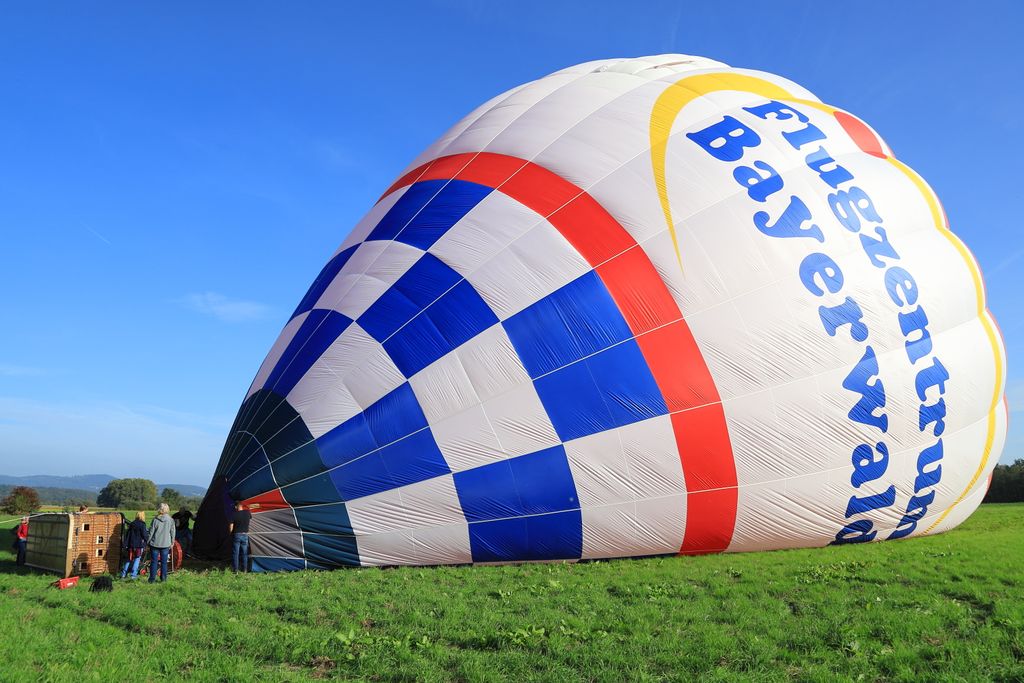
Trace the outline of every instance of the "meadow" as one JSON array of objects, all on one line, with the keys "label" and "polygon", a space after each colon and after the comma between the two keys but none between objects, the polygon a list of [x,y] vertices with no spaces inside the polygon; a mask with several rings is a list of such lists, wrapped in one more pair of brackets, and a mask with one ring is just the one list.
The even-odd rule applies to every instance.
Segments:
[{"label": "meadow", "polygon": [[283,681],[318,679],[449,681],[535,680],[892,681],[1021,681],[1024,671],[1024,504],[983,505],[964,525],[946,535],[869,545],[745,554],[509,566],[376,569],[236,575],[219,568],[195,566],[172,575],[166,585],[116,581],[113,593],[89,593],[87,580],[64,592],[47,586],[54,578],[15,567],[6,530],[0,560],[0,634],[5,645],[0,680],[260,680]]}]

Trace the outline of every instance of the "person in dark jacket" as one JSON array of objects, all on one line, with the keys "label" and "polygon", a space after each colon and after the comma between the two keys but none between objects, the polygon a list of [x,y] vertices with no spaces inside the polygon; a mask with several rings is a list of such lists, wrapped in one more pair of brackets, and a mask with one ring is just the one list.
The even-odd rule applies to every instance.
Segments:
[{"label": "person in dark jacket", "polygon": [[150,567],[149,582],[154,583],[157,578],[158,569],[161,582],[166,581],[168,569],[168,561],[171,547],[174,542],[174,522],[169,514],[169,506],[165,503],[161,503],[158,508],[158,514],[151,523],[149,534],[149,540],[152,561]]},{"label": "person in dark jacket", "polygon": [[235,572],[248,572],[249,536],[249,529],[252,516],[241,501],[237,501],[232,521],[229,526],[229,531],[232,535],[232,567]]},{"label": "person in dark jacket", "polygon": [[28,531],[28,527],[29,517],[22,517],[19,525],[16,530],[16,538],[15,542],[17,559],[15,563],[19,566],[24,565],[26,561],[26,554]]},{"label": "person in dark jacket", "polygon": [[190,528],[190,521],[195,517],[187,507],[183,506],[172,517],[176,526],[175,538],[181,546],[183,554],[187,555],[190,551],[192,539],[192,532]]},{"label": "person in dark jacket", "polygon": [[120,578],[127,578],[130,569],[130,578],[137,579],[141,560],[148,542],[149,536],[146,526],[144,511],[138,511],[135,518],[128,528],[124,551],[126,559],[120,574]]}]

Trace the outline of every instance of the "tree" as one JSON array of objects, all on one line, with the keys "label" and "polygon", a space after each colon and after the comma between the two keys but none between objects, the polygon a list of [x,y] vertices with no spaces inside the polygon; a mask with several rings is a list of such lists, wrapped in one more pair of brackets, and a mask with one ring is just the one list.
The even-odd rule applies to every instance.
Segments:
[{"label": "tree", "polygon": [[16,486],[10,492],[0,503],[0,507],[4,513],[10,514],[21,515],[28,514],[37,510],[40,506],[40,499],[35,489],[25,486]]},{"label": "tree", "polygon": [[180,507],[184,503],[184,498],[181,493],[174,489],[166,486],[162,491],[160,497],[162,501],[166,503],[172,508]]},{"label": "tree", "polygon": [[993,472],[991,484],[983,502],[989,503],[996,502],[1019,502],[1024,501],[1024,459],[1018,459],[1010,465],[996,465]]},{"label": "tree", "polygon": [[112,507],[117,508],[124,507],[131,503],[144,503],[146,507],[151,506],[157,498],[157,491],[155,483],[147,479],[135,478],[127,478],[125,479],[115,479],[108,483],[100,492],[97,497],[97,504],[102,507]]}]

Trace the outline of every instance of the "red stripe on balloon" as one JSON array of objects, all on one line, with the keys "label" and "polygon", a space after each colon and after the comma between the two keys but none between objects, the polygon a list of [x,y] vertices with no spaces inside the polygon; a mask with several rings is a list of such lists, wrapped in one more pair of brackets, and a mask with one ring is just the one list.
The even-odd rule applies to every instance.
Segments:
[{"label": "red stripe on balloon", "polygon": [[688,492],[685,535],[681,550],[685,554],[701,554],[725,551],[731,542],[737,507],[736,473],[722,404],[719,402],[672,414],[672,422],[680,453]]},{"label": "red stripe on balloon", "polygon": [[669,409],[687,489],[687,521],[680,553],[688,554],[719,552],[729,547],[735,525],[737,502],[737,478],[725,415],[714,381],[680,310],[648,256],[625,229],[589,194],[546,168],[514,157],[490,153],[468,153],[443,157],[423,165],[404,175],[383,195],[422,180],[456,179],[490,186],[545,217],[568,240],[598,273],[631,329]]},{"label": "red stripe on balloon", "polygon": [[279,509],[289,508],[290,506],[284,498],[280,489],[277,488],[242,501],[247,508],[253,508],[252,513],[262,512]]},{"label": "red stripe on balloon", "polygon": [[867,154],[880,158],[887,158],[882,142],[864,122],[854,116],[840,110],[836,110],[833,116],[858,147]]}]

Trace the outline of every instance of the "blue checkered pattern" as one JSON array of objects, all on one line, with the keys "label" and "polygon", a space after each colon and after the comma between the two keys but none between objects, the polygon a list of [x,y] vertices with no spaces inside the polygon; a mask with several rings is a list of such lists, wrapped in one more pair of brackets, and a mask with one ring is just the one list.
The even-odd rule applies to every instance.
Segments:
[{"label": "blue checkered pattern", "polygon": [[[340,251],[322,270],[294,313],[305,317],[259,391],[242,408],[250,422],[261,422],[256,435],[232,434],[239,443],[229,476],[238,496],[249,497],[278,488],[294,509],[294,525],[301,533],[302,557],[257,556],[257,567],[267,570],[360,563],[360,533],[351,520],[354,509],[368,507],[391,493],[441,477],[449,477],[455,494],[449,505],[461,507],[470,558],[474,562],[580,558],[583,544],[580,503],[564,447],[559,443],[454,473],[408,380],[446,358],[486,330],[498,326],[511,343],[561,443],[669,412],[624,318],[598,275],[592,271],[567,283],[511,317],[501,320],[466,278],[429,250],[493,190],[464,181],[425,181],[412,184],[370,232],[364,242],[394,241],[422,250],[423,254],[354,319],[331,309],[334,302],[322,300],[334,280],[345,273],[361,243]],[[379,344],[403,381],[314,439],[301,418],[282,408],[286,397],[338,340],[360,329]]]}]

